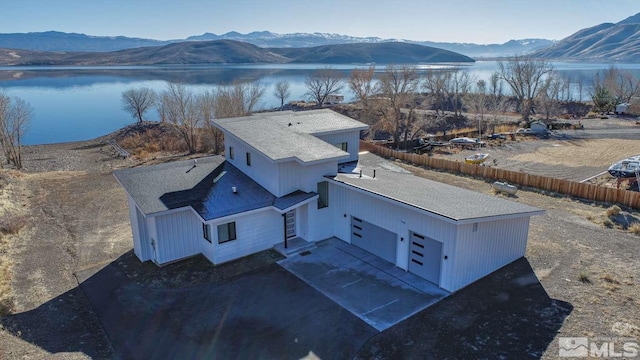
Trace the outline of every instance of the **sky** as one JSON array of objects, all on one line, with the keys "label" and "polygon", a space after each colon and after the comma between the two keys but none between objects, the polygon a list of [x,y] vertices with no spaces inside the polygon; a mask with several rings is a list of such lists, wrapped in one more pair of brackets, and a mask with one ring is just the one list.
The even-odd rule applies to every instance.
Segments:
[{"label": "sky", "polygon": [[126,36],[161,40],[180,39],[207,32],[221,34],[231,31],[243,33],[266,30],[277,33],[309,32],[334,33],[361,37],[372,36],[381,38],[444,42],[461,42],[482,44],[501,43],[514,39],[537,38],[559,40],[581,29],[607,22],[617,22],[640,12],[640,0],[385,0],[326,0],[318,1],[284,0],[12,0],[0,0],[0,33],[38,32],[51,30],[101,36]]}]

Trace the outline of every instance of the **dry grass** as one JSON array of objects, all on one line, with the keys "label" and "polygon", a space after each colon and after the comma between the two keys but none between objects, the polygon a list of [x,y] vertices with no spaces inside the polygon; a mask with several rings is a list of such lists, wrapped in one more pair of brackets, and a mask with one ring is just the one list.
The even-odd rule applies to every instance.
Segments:
[{"label": "dry grass", "polygon": [[615,205],[612,206],[606,209],[605,214],[608,218],[614,217],[620,214],[621,209],[619,206]]},{"label": "dry grass", "polygon": [[620,139],[616,140],[616,146],[612,146],[610,139],[590,139],[586,140],[558,141],[549,142],[547,146],[538,147],[535,151],[516,155],[510,158],[512,160],[527,162],[542,163],[550,165],[560,165],[568,167],[581,167],[583,166],[592,167],[596,166],[606,168],[616,161],[633,155],[637,155],[637,149],[640,148],[640,140],[634,140]]},{"label": "dry grass", "polygon": [[9,314],[13,310],[14,304],[11,285],[11,270],[13,265],[10,261],[7,256],[3,255],[0,258],[0,317]]},{"label": "dry grass", "polygon": [[578,280],[583,283],[587,284],[591,284],[592,282],[589,277],[587,273],[583,272],[581,272],[578,276]]},{"label": "dry grass", "polygon": [[17,234],[26,226],[28,222],[28,218],[25,216],[18,216],[14,215],[12,216],[6,216],[0,220],[0,231],[4,234],[9,234],[13,235]]},{"label": "dry grass", "polygon": [[628,230],[629,232],[636,235],[640,235],[640,223],[635,223],[631,225]]}]

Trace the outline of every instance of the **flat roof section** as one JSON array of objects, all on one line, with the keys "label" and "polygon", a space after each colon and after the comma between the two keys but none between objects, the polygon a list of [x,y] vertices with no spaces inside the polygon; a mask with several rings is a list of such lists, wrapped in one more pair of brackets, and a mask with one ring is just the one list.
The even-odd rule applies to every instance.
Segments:
[{"label": "flat roof section", "polygon": [[[341,183],[402,203],[457,221],[479,220],[500,217],[541,215],[545,210],[520,203],[426,179],[410,174],[387,170],[390,162],[370,153],[360,154],[359,166],[352,172],[339,174],[332,178]],[[373,169],[376,169],[376,177],[373,179]],[[362,168],[363,176],[358,175]]]}]

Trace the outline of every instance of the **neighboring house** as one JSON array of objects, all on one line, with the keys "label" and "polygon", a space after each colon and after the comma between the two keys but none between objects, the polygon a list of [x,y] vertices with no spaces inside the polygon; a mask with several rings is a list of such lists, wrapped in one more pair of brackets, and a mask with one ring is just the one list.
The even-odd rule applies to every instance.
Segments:
[{"label": "neighboring house", "polygon": [[324,102],[324,104],[333,105],[342,103],[344,100],[344,95],[328,94]]},{"label": "neighboring house", "polygon": [[115,171],[115,175],[128,194],[135,253],[141,261],[150,260],[160,265],[201,253],[216,265],[270,248],[286,239],[300,238],[310,242],[336,237],[368,251],[449,291],[455,291],[523,256],[525,252],[530,216],[544,213],[540,209],[413,176],[384,170],[386,163],[356,168],[358,159],[365,163],[380,161],[372,154],[358,154],[360,132],[368,126],[327,109],[313,111],[264,113],[246,117],[215,120],[215,125],[225,134],[225,158],[218,156]]}]

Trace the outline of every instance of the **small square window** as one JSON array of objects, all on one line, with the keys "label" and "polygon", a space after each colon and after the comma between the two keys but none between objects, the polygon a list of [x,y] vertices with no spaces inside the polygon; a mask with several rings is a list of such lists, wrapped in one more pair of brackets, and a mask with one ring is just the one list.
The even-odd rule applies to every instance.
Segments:
[{"label": "small square window", "polygon": [[246,155],[246,162],[247,166],[251,166],[251,153],[247,152]]},{"label": "small square window", "polygon": [[233,160],[234,158],[234,148],[230,146],[229,149],[229,158]]},{"label": "small square window", "polygon": [[231,223],[221,224],[223,225],[218,225],[217,229],[218,231],[218,243],[221,244],[229,241],[236,240],[236,226],[235,222],[229,222]]},{"label": "small square window", "polygon": [[348,152],[348,142],[343,142],[337,145],[335,146],[346,152]]}]

